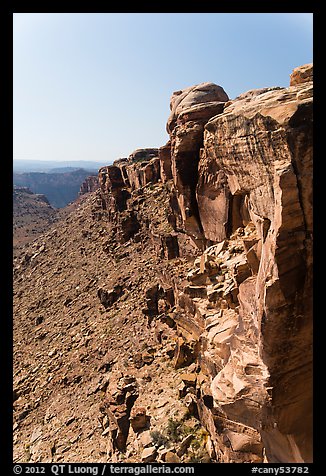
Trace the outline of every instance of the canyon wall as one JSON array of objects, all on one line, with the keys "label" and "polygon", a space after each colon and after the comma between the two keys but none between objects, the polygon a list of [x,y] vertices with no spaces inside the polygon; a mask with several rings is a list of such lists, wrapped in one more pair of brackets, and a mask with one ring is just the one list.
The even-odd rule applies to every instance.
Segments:
[{"label": "canyon wall", "polygon": [[13,182],[15,186],[22,187],[28,187],[33,193],[46,195],[51,205],[56,208],[63,208],[69,203],[75,200],[79,195],[81,184],[88,176],[89,172],[83,169],[72,170],[74,171],[62,172],[57,172],[49,173],[39,172],[13,173]]},{"label": "canyon wall", "polygon": [[178,339],[175,355],[175,367],[196,363],[196,391],[189,395],[192,410],[209,432],[215,457],[219,462],[312,462],[312,103],[312,65],[305,65],[292,71],[289,88],[274,87],[248,91],[231,101],[221,86],[206,82],[172,94],[171,113],[166,127],[171,140],[159,149],[141,149],[99,171],[99,183],[103,210],[117,223],[117,232],[123,242],[137,236],[142,224],[137,212],[137,193],[152,183],[162,182],[169,192],[169,204],[165,214],[171,229],[157,237],[148,222],[148,229],[167,251],[161,255],[168,260],[180,255],[189,255],[192,266],[182,287],[175,285],[172,273],[166,275],[160,286],[149,293],[148,299],[154,301],[152,316],[161,315],[156,302],[170,296],[168,306],[174,305],[168,317],[173,320]]}]

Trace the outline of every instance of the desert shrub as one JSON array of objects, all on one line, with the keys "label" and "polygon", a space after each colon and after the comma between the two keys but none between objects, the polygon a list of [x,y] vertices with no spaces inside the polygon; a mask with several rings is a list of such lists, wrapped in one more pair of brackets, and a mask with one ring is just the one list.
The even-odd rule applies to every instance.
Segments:
[{"label": "desert shrub", "polygon": [[168,448],[170,445],[168,438],[160,432],[156,430],[150,432],[150,435],[152,439],[153,444],[158,447],[163,446]]},{"label": "desert shrub", "polygon": [[184,433],[183,422],[183,420],[174,420],[171,418],[169,418],[166,430],[167,437],[172,441],[175,442],[180,441],[180,440]]},{"label": "desert shrub", "polygon": [[187,462],[188,463],[201,463],[202,461],[202,457],[193,453],[189,458]]},{"label": "desert shrub", "polygon": [[197,450],[202,447],[202,442],[199,440],[195,438],[194,438],[191,443],[191,447],[196,450]]}]

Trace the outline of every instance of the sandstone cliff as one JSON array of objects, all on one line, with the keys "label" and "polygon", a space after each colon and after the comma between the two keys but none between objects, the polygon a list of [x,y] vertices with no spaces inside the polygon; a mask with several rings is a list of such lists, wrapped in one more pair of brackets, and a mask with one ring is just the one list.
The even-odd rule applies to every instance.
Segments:
[{"label": "sandstone cliff", "polygon": [[[242,452],[245,461],[250,452],[261,457],[263,447],[266,461],[311,461],[312,383],[312,318],[311,313],[312,275],[312,65],[306,65],[293,71],[289,88],[268,88],[250,91],[231,101],[220,86],[206,83],[174,93],[171,99],[171,114],[167,124],[170,142],[159,151],[160,178],[164,182],[173,178],[170,198],[175,217],[174,230],[186,232],[201,249],[208,247],[188,276],[189,282],[181,293],[176,292],[175,301],[187,314],[186,320],[176,319],[178,333],[187,340],[195,341],[198,369],[203,381],[196,394],[199,416],[209,430],[219,460],[228,462],[235,452]],[[153,182],[158,181],[158,170],[148,175]],[[134,189],[146,184],[146,180],[135,183]],[[225,449],[225,436],[229,441],[229,450]]]},{"label": "sandstone cliff", "polygon": [[[129,156],[99,170],[99,189],[81,202],[79,212],[67,219],[66,225],[50,232],[40,253],[37,245],[15,264],[16,283],[21,286],[26,275],[30,281],[23,290],[15,290],[21,306],[16,311],[16,339],[32,349],[28,328],[42,310],[42,320],[36,325],[46,326],[52,315],[58,315],[57,329],[37,329],[44,346],[38,352],[51,360],[49,387],[55,380],[63,392],[57,399],[63,407],[77,391],[76,407],[95,416],[97,410],[104,433],[94,437],[94,456],[103,460],[183,462],[189,461],[240,462],[312,462],[312,64],[294,69],[288,89],[276,87],[249,91],[230,101],[223,88],[212,83],[203,83],[172,94],[167,129],[171,140],[159,149],[138,149]],[[19,440],[31,430],[34,412],[43,423],[36,431],[54,434],[46,419],[51,418],[60,429],[59,416],[44,416],[42,402],[54,398],[45,385],[38,387],[34,379],[47,379],[47,366],[36,367],[28,375],[34,382],[32,392],[41,406],[32,409],[23,390],[27,370],[21,366],[23,350],[17,350],[16,362],[17,460],[24,460]],[[77,455],[87,458],[87,424],[81,421],[86,429],[80,433],[78,446],[47,451],[44,438],[30,455],[31,460],[73,458]],[[49,286],[53,279],[51,293],[35,298],[34,306],[28,305],[36,282]],[[187,423],[187,432],[173,440],[167,419],[179,414],[175,429]],[[67,266],[78,267],[79,273],[71,275],[70,296],[61,304],[68,282]],[[64,331],[66,314],[71,325],[79,329],[77,343],[70,331]],[[59,350],[62,341],[71,360],[71,365],[66,365]],[[56,354],[46,354],[47,338],[56,347]],[[97,354],[96,337],[101,339],[101,358]],[[95,406],[97,391],[103,392],[99,407]],[[77,372],[79,354],[85,370]],[[196,454],[195,443],[206,451]],[[78,236],[69,235],[79,225]],[[19,327],[24,309],[23,330]],[[105,438],[105,450],[98,449]],[[195,427],[192,419],[200,423],[201,428]],[[139,347],[144,338],[148,346]],[[69,236],[69,251],[64,237]],[[69,430],[60,428],[68,438]],[[189,438],[190,426],[195,430]]]},{"label": "sandstone cliff", "polygon": [[78,194],[79,196],[84,194],[96,191],[99,187],[98,176],[96,175],[92,175],[87,177],[86,178],[82,183]]},{"label": "sandstone cliff", "polygon": [[[233,277],[237,282],[238,294],[234,301],[238,323],[229,342],[228,356],[222,355],[223,366],[211,382],[211,391],[216,405],[228,419],[259,430],[268,461],[310,461],[312,457],[312,383],[312,178],[312,67],[305,66],[303,76],[301,67],[293,72],[289,89],[254,91],[229,103],[221,115],[214,117],[206,124],[204,143],[199,164],[199,180],[197,186],[197,195],[199,214],[206,238],[212,242],[228,241],[235,234],[241,236],[242,245],[231,265]],[[229,268],[224,258],[223,266]],[[217,333],[221,324],[216,324]]]}]

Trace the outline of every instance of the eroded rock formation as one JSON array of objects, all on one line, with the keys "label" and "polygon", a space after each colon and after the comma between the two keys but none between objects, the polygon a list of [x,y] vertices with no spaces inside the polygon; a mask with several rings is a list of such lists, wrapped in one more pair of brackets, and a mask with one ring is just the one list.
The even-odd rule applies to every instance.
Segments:
[{"label": "eroded rock formation", "polygon": [[[311,461],[312,455],[312,367],[312,254],[312,66],[307,65],[292,72],[291,87],[252,91],[229,103],[222,113],[210,119],[205,126],[204,141],[198,166],[199,176],[196,191],[199,216],[205,238],[211,243],[219,243],[205,251],[199,268],[195,268],[189,279],[196,284],[184,289],[197,302],[194,318],[200,321],[204,316],[206,333],[201,334],[202,345],[199,359],[208,357],[215,369],[210,374],[210,391],[213,398],[213,409],[221,413],[213,425],[214,417],[202,407],[202,416],[210,427],[221,428],[220,417],[225,430],[217,434],[228,434],[228,425],[241,425],[232,432],[256,432],[256,439],[251,435],[252,446],[261,451],[260,440],[264,447],[267,461]],[[200,306],[218,309],[216,313],[212,310],[198,318]],[[222,242],[229,252],[219,251]],[[248,451],[247,440],[244,447],[239,451]],[[212,267],[211,254],[216,255]],[[216,449],[222,445],[216,442]],[[234,233],[239,235],[235,241]]]},{"label": "eroded rock formation", "polygon": [[80,186],[79,195],[83,195],[83,194],[92,192],[96,191],[99,187],[98,175],[93,175],[92,176],[88,176]]},{"label": "eroded rock formation", "polygon": [[[237,229],[253,224],[257,237],[244,242],[247,256],[243,261],[248,267],[252,258],[251,276],[239,283],[239,322],[235,335],[248,323],[257,337],[251,344],[256,344],[257,358],[261,363],[261,385],[265,377],[263,402],[258,419],[267,459],[273,461],[311,461],[312,367],[312,290],[311,285],[312,241],[312,69],[307,66],[294,71],[289,88],[266,91],[233,101],[222,114],[210,120],[205,127],[204,147],[199,165],[200,175],[197,190],[199,211],[205,235],[209,240],[218,241],[227,238]],[[234,396],[230,400],[230,390],[225,393],[223,407],[227,416],[246,425],[247,416],[242,417],[250,399],[254,401],[255,386],[251,384],[247,402],[244,393],[246,367],[243,363],[243,379]],[[240,365],[232,361],[232,353],[239,354],[234,335],[230,358],[226,365],[212,382],[213,396],[220,407],[223,400],[220,389],[239,373]],[[215,187],[216,214],[216,229],[212,228],[205,205],[211,189]],[[226,367],[232,373],[225,379]],[[245,356],[251,353],[242,351]],[[248,335],[248,331],[240,334]]]},{"label": "eroded rock formation", "polygon": [[[63,305],[71,320],[76,306],[76,327],[85,301],[92,310],[92,298],[88,291],[101,278],[92,293],[100,310],[94,323],[94,342],[84,333],[87,349],[79,362],[98,352],[103,357],[97,369],[104,374],[86,389],[87,399],[101,390],[103,397],[99,410],[109,461],[120,461],[127,448],[127,462],[189,462],[194,456],[193,438],[205,450],[199,461],[230,462],[312,462],[312,91],[312,64],[294,69],[288,88],[275,87],[249,91],[231,101],[221,87],[211,83],[204,83],[173,93],[167,127],[170,141],[158,149],[138,149],[129,156],[99,170],[99,189],[93,196],[91,224],[81,232],[84,246],[75,249],[77,240],[69,236],[69,251],[83,257],[79,276],[92,262],[94,279],[82,285],[74,283]],[[17,277],[22,271],[33,281],[42,282],[47,279],[48,261],[43,257],[52,248],[46,242],[41,252],[37,247],[25,255],[15,269]],[[175,435],[174,447],[162,449],[168,437],[185,423],[185,415],[168,427],[165,417],[173,407],[186,410],[186,415],[202,425],[201,430]],[[59,229],[49,236],[61,235],[61,252],[53,254],[54,263],[61,254],[65,259],[51,277],[58,280],[58,293],[62,300],[60,273],[70,258],[66,254],[66,239]],[[16,407],[24,412],[31,409],[20,402],[22,379],[18,378],[15,397]],[[26,307],[39,327],[49,318],[47,314],[35,316],[33,307]],[[64,379],[60,374],[60,386],[74,381],[68,366]],[[71,226],[85,222],[81,211]],[[52,300],[60,313],[54,286]],[[111,336],[107,351],[101,340]],[[42,309],[42,301],[38,299],[35,309]],[[90,378],[88,370],[82,377],[88,382]],[[81,303],[78,297],[81,292],[85,293]],[[27,299],[17,293],[23,304]],[[37,266],[44,270],[38,276]],[[27,326],[25,313],[22,326]]]},{"label": "eroded rock formation", "polygon": [[203,83],[183,90],[174,92],[171,98],[170,105],[171,113],[167,123],[167,131],[170,135],[171,149],[171,168],[174,186],[173,193],[175,197],[175,205],[174,210],[178,218],[178,225],[199,244],[203,238],[202,229],[198,215],[198,209],[195,192],[198,176],[199,151],[203,143],[204,126],[208,119],[223,111],[225,102],[229,99],[222,87],[212,83]]},{"label": "eroded rock formation", "polygon": [[174,230],[186,232],[204,253],[195,262],[183,290],[174,292],[178,311],[173,317],[181,340],[177,347],[176,367],[197,360],[201,384],[197,393],[197,405],[200,418],[210,433],[215,452],[220,461],[242,460],[293,461],[311,461],[312,363],[311,285],[312,183],[312,65],[306,65],[293,71],[289,88],[267,88],[250,91],[231,101],[220,86],[206,83],[173,93],[171,100],[171,113],[167,125],[170,141],[158,150],[158,159],[152,158],[146,164],[126,166],[129,183],[125,180],[124,185],[136,189],[147,184],[145,171],[150,166],[149,181],[170,183],[170,199],[175,219]]}]

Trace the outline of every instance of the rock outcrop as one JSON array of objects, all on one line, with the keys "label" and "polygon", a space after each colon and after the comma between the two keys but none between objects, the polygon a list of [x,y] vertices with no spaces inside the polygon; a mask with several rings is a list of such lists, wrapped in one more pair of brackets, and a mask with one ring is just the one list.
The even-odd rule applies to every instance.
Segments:
[{"label": "rock outcrop", "polygon": [[[203,343],[199,358],[203,360],[211,378],[210,385],[212,408],[219,412],[219,418],[211,416],[202,405],[201,413],[210,429],[224,427],[224,431],[217,430],[217,434],[228,434],[228,425],[236,425],[232,433],[251,432],[250,447],[260,451],[263,444],[267,461],[311,461],[312,455],[312,301],[312,71],[312,67],[306,66],[295,70],[291,77],[291,87],[253,91],[227,104],[223,112],[210,119],[205,126],[204,143],[200,156],[196,192],[199,217],[207,243],[217,243],[203,253],[198,269],[194,268],[189,277],[192,284],[184,289],[196,302],[195,319],[200,320],[204,317],[206,330],[201,337]],[[200,307],[217,309],[201,313]],[[249,451],[246,439],[245,444],[239,451]],[[222,446],[216,438],[215,450]]]},{"label": "rock outcrop", "polygon": [[125,186],[131,188],[131,190],[136,190],[150,183],[155,183],[159,180],[160,172],[160,168],[158,156],[158,149],[152,148],[145,149],[137,149],[126,159],[120,159],[112,164],[120,167]]},{"label": "rock outcrop", "polygon": [[79,195],[83,195],[83,194],[92,192],[96,191],[99,187],[99,185],[98,176],[96,175],[92,176],[88,176],[83,182],[80,187],[79,194]]},{"label": "rock outcrop", "polygon": [[[312,319],[311,315],[312,275],[312,66],[306,65],[293,71],[290,88],[266,88],[250,91],[231,101],[221,87],[210,83],[205,83],[173,93],[171,100],[171,114],[166,125],[171,140],[158,150],[158,156],[142,163],[134,152],[125,166],[126,175],[121,172],[119,185],[135,191],[150,182],[170,183],[170,204],[175,218],[170,221],[176,231],[185,232],[202,251],[207,248],[188,274],[188,282],[181,291],[175,289],[175,301],[180,312],[172,316],[182,339],[177,346],[175,364],[177,368],[197,360],[203,376],[197,403],[199,417],[208,429],[216,455],[220,461],[261,459],[264,450],[267,461],[311,461],[311,426],[312,398],[311,375]],[[178,245],[177,252],[172,251],[170,258],[180,255]],[[229,442],[229,447],[225,447],[225,437]]]},{"label": "rock outcrop", "polygon": [[[300,463],[312,460],[312,64],[294,69],[288,88],[274,87],[248,91],[231,101],[219,85],[203,83],[172,94],[167,129],[171,140],[159,149],[140,149],[98,171],[99,190],[80,198],[87,206],[67,221],[67,241],[60,226],[41,245],[34,244],[15,267],[15,282],[25,285],[28,292],[15,291],[19,304],[15,333],[31,347],[42,340],[42,348],[37,347],[40,357],[46,347],[48,334],[58,347],[64,340],[67,355],[83,346],[83,353],[75,366],[59,363],[60,373],[51,363],[51,378],[72,394],[81,391],[77,405],[89,404],[96,415],[93,395],[101,395],[100,414],[101,438],[105,438],[104,460],[134,462],[261,462]],[[24,400],[23,377],[16,377],[15,402],[17,429],[34,420],[28,413],[36,410]],[[71,282],[68,296],[62,297],[66,279],[61,275],[70,262],[71,269],[78,267],[78,282]],[[28,325],[45,328],[52,315],[60,315],[59,329],[37,330],[35,339],[30,343]],[[29,294],[51,279],[55,281],[48,298],[45,293],[31,305]],[[28,373],[33,382],[33,392],[40,392],[38,370],[37,366]],[[45,358],[57,359],[63,355],[50,348]],[[80,447],[88,448],[88,433],[85,429]],[[73,373],[82,362],[86,372],[80,376]],[[82,225],[78,240],[68,233]],[[65,313],[73,330],[66,336]],[[40,371],[44,380],[49,378],[44,364]],[[15,353],[18,368],[23,347]],[[84,379],[86,387],[71,387]],[[34,461],[41,457],[32,451],[30,458]],[[49,271],[50,257],[57,268]],[[61,456],[52,456],[52,461],[60,461]],[[101,376],[92,376],[96,367]],[[26,374],[25,368],[14,375]]]},{"label": "rock outcrop", "polygon": [[158,154],[160,162],[160,176],[163,183],[167,182],[168,180],[172,179],[171,158],[171,142],[169,141],[165,145],[159,148]]},{"label": "rock outcrop", "polygon": [[183,90],[174,92],[170,102],[171,113],[167,123],[167,130],[170,136],[171,146],[171,167],[174,185],[175,203],[174,211],[177,216],[177,222],[179,227],[185,230],[188,235],[192,236],[195,242],[199,243],[202,238],[202,228],[199,220],[197,203],[195,194],[198,175],[199,151],[203,144],[204,124],[212,117],[222,112],[225,102],[229,99],[222,87],[212,83],[203,83]]},{"label": "rock outcrop", "polygon": [[127,201],[131,195],[125,186],[125,182],[120,167],[115,165],[103,167],[99,170],[99,183],[102,201],[102,207],[110,213],[112,218],[115,217],[116,212],[121,212],[125,210],[127,205]]},{"label": "rock outcrop", "polygon": [[294,86],[298,84],[313,82],[313,65],[310,63],[298,67],[294,69],[290,77],[290,86]]}]

